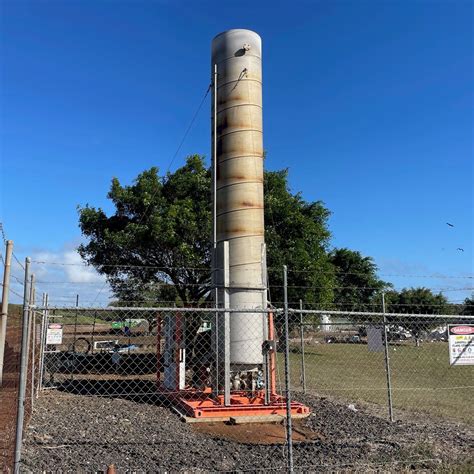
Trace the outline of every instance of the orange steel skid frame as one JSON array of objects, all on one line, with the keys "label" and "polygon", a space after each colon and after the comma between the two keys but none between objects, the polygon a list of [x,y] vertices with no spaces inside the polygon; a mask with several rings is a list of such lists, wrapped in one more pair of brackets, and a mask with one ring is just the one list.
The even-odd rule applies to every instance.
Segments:
[{"label": "orange steel skid frame", "polygon": [[[225,405],[223,395],[214,395],[210,387],[203,390],[199,390],[192,388],[187,388],[183,390],[171,391],[160,385],[160,367],[158,367],[158,382],[160,394],[167,397],[182,415],[193,418],[209,421],[216,419],[222,420],[240,417],[277,415],[286,416],[287,412],[286,399],[276,392],[276,356],[274,351],[271,351],[269,360],[270,398],[269,403],[265,404],[265,392],[261,390],[250,395],[244,391],[231,391],[230,398],[230,405]],[[292,402],[290,406],[291,415],[308,415],[310,411],[308,407],[298,402]],[[275,340],[273,315],[269,312],[269,340]],[[158,339],[158,361],[160,358],[161,326],[161,318],[158,317],[157,335]],[[179,338],[181,335],[181,323],[178,324]],[[178,319],[181,319],[181,315],[177,314]]]},{"label": "orange steel skid frame", "polygon": [[[264,392],[257,392],[254,396],[250,397],[244,392],[231,392],[230,401],[230,405],[225,405],[223,396],[214,396],[211,392],[211,388],[204,391],[186,390],[170,393],[170,400],[176,407],[180,413],[186,416],[194,418],[199,418],[208,421],[215,419],[221,420],[240,417],[277,415],[286,416],[286,401],[284,397],[277,395],[272,395],[269,403],[265,405]],[[291,412],[292,416],[309,414],[309,408],[302,404],[297,402],[291,402]],[[165,390],[162,394],[167,395]]]}]

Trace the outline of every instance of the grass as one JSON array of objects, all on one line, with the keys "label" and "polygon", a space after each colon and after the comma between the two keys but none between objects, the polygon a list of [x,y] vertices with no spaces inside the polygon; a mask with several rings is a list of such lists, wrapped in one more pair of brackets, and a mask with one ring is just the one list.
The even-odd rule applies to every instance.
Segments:
[{"label": "grass", "polygon": [[[111,321],[104,320],[99,317],[94,317],[93,315],[81,314],[79,313],[77,317],[77,325],[88,325],[99,324],[106,324],[111,325]],[[76,316],[70,313],[60,318],[54,318],[54,316],[50,316],[50,322],[55,322],[60,323],[66,325],[76,325]]]},{"label": "grass", "polygon": [[[390,349],[390,356],[393,402],[394,407],[448,418],[470,424],[474,422],[474,413],[471,402],[474,398],[474,366],[465,366],[451,367],[449,363],[448,344],[441,342],[427,343],[417,347],[412,344],[393,345]],[[387,406],[387,389],[384,353],[369,352],[365,344],[320,344],[305,347],[306,390],[323,395],[327,394],[352,401],[363,401]],[[299,353],[291,352],[290,357],[290,371],[293,387],[300,387],[301,357]],[[282,354],[278,356],[282,364]]]}]

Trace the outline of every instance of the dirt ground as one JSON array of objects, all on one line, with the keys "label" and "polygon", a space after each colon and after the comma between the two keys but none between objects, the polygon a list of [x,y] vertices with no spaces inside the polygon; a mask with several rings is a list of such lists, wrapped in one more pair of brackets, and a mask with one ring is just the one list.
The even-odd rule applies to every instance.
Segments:
[{"label": "dirt ground", "polygon": [[[119,472],[205,472],[220,471],[237,472],[267,470],[282,472],[286,470],[286,448],[282,442],[283,426],[245,425],[199,427],[194,424],[184,424],[167,404],[151,396],[112,398],[74,394],[52,390],[43,394],[36,404],[24,445],[22,472],[54,471],[58,472],[103,472],[109,464],[115,464]],[[351,471],[397,471],[404,470],[443,471],[457,468],[461,472],[467,472],[474,468],[474,434],[472,428],[461,424],[426,419],[406,420],[393,423],[373,414],[369,407],[356,405],[356,412],[343,403],[321,397],[298,394],[297,399],[311,407],[311,416],[295,424],[294,464],[296,471],[304,472]]]},{"label": "dirt ground", "polygon": [[15,424],[17,408],[18,386],[18,375],[20,359],[20,351],[21,327],[7,328],[4,362],[3,381],[0,391],[0,470],[5,473],[12,464],[13,460],[15,437]]}]

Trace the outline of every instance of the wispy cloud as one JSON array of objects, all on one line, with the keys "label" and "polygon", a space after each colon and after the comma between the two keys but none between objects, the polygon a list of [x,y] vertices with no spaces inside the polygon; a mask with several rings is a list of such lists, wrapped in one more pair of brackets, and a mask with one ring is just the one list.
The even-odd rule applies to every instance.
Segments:
[{"label": "wispy cloud", "polygon": [[[112,295],[109,287],[104,276],[99,274],[94,268],[85,264],[76,250],[67,245],[60,251],[38,250],[28,255],[32,258],[31,271],[35,275],[38,299],[42,293],[47,293],[50,304],[74,305],[78,294],[80,306],[97,305],[107,305]],[[20,303],[23,292],[24,271],[16,261],[12,269],[12,289],[11,302]]]}]

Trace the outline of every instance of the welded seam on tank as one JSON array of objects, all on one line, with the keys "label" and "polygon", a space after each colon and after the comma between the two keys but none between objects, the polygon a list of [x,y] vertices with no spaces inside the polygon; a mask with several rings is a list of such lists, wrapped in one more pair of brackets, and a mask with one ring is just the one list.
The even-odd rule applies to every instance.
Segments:
[{"label": "welded seam on tank", "polygon": [[244,128],[244,129],[229,131],[231,132],[221,133],[219,138],[218,140],[222,139],[224,137],[237,133],[249,132],[253,132],[262,133],[263,135],[263,130],[256,129]]},{"label": "welded seam on tank", "polygon": [[[246,183],[255,184],[261,184],[263,183],[263,179],[259,180],[254,180],[242,179],[236,182],[225,184],[219,187],[217,187],[217,190],[221,190],[228,187],[237,185],[248,184]],[[227,178],[230,179],[238,179],[236,178]]]},{"label": "welded seam on tank", "polygon": [[[246,285],[238,283],[233,282],[228,285],[228,288],[231,288],[235,290],[244,291],[261,291],[265,289],[264,287],[260,286],[251,286],[250,284],[246,284]],[[257,265],[261,262],[258,261],[254,261],[256,262],[252,262],[252,265]],[[256,270],[252,269],[246,269],[249,271],[253,272]],[[241,271],[242,269],[238,270]]]},{"label": "welded seam on tank", "polygon": [[218,110],[217,115],[223,112],[232,108],[247,106],[251,106],[263,109],[263,108],[261,105],[253,103],[245,103],[241,104],[237,104],[228,106],[229,107],[221,108],[222,109]]},{"label": "welded seam on tank", "polygon": [[[264,235],[264,230],[262,233],[256,234],[248,234],[237,236],[223,238],[216,240],[219,242],[244,238],[257,237],[263,237]],[[225,232],[221,232],[221,234],[223,234],[227,235],[227,233]]]},{"label": "welded seam on tank", "polygon": [[252,154],[248,154],[244,155],[239,155],[222,159],[218,159],[218,164],[224,163],[231,160],[235,159],[244,158],[254,158],[263,159],[263,154],[254,155]]},{"label": "welded seam on tank", "polygon": [[243,207],[218,213],[216,214],[217,216],[218,217],[235,212],[237,212],[247,210],[253,210],[264,209],[264,206],[246,206],[248,207]]},{"label": "welded seam on tank", "polygon": [[[235,267],[250,265],[255,264],[260,264],[261,262],[259,258],[258,260],[254,260],[243,263],[239,263],[231,265],[228,266],[230,267],[236,268]],[[248,269],[248,271],[252,271],[254,270]]]},{"label": "welded seam on tank", "polygon": [[241,57],[242,58],[245,57],[250,58],[250,57],[259,59],[261,63],[262,59],[262,57],[260,56],[248,53],[243,54],[245,55],[239,56],[235,56],[235,55],[222,59],[219,61],[211,61],[215,64],[219,65],[223,63],[231,60],[242,61]]}]

